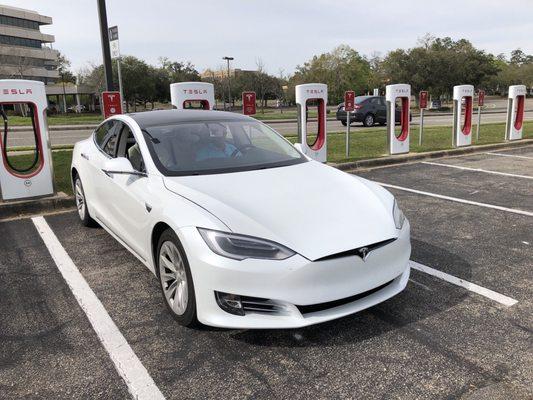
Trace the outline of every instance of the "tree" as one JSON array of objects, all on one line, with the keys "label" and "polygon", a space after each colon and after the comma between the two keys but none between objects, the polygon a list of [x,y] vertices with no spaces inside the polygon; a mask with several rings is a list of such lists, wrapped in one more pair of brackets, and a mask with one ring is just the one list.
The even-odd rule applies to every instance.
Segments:
[{"label": "tree", "polygon": [[498,64],[494,62],[493,56],[475,48],[469,41],[462,39],[455,41],[448,37],[442,38],[437,38],[427,35],[419,41],[418,46],[407,50],[400,49],[392,51],[384,58],[381,67],[388,82],[395,83],[405,82],[410,83],[413,92],[417,93],[421,90],[429,90],[433,96],[439,96],[451,94],[452,86],[466,83],[478,86],[492,76],[496,75],[498,71]]},{"label": "tree", "polygon": [[520,49],[512,50],[510,59],[508,60],[502,55],[495,58],[493,62],[497,64],[499,70],[498,74],[487,79],[484,83],[489,92],[496,94],[506,94],[509,86],[517,84],[524,84],[529,87],[533,87],[533,55],[524,54]]},{"label": "tree", "polygon": [[294,92],[293,87],[298,84],[316,82],[324,83],[328,85],[328,96],[331,102],[342,102],[345,90],[354,90],[358,93],[363,93],[369,90],[371,81],[372,73],[369,62],[355,50],[346,45],[341,45],[329,53],[325,53],[314,57],[301,66],[297,66],[296,72],[289,81],[290,93]]},{"label": "tree", "polygon": [[63,55],[58,51],[56,60],[57,66],[57,70],[59,74],[59,82],[62,83],[63,93],[63,112],[65,113],[67,112],[66,99],[66,92],[65,83],[76,83],[76,78],[69,69],[71,64],[69,60]]},{"label": "tree", "polygon": [[[147,103],[151,103],[152,110],[155,102],[168,102],[170,98],[170,91],[169,87],[171,83],[183,81],[199,80],[199,74],[191,63],[187,63],[174,62],[164,58],[160,60],[160,65],[156,67],[148,64],[145,61],[133,56],[123,56],[121,64],[124,98],[126,102],[126,109],[128,112],[131,105],[135,111],[138,105],[144,105],[145,109]],[[83,82],[94,87],[99,92],[105,90],[104,82],[103,65],[94,66],[81,77]],[[116,63],[113,63],[113,78],[114,82],[118,82],[118,75],[116,67]]]}]

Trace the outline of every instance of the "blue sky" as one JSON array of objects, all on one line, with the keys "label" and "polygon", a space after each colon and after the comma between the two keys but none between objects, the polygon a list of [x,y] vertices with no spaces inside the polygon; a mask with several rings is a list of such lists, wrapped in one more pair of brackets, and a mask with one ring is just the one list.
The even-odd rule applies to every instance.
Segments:
[{"label": "blue sky", "polygon": [[[376,52],[384,54],[393,49],[412,47],[426,33],[470,40],[477,47],[495,54],[508,53],[517,47],[533,55],[533,0],[425,0],[382,1],[270,0],[218,0],[177,1],[147,0],[107,0],[109,25],[119,25],[121,53],[137,56],[155,64],[160,56],[182,61],[190,61],[201,71],[206,68],[217,68],[223,64],[222,55],[235,56],[235,68],[256,69],[256,59],[261,58],[267,71],[276,75],[292,73],[297,65],[301,64],[316,54],[329,51],[339,44],[348,44],[366,56]],[[55,48],[60,49],[71,61],[74,72],[90,64],[101,63],[101,53],[96,0],[0,0],[4,4],[33,10],[52,17],[55,23],[42,31],[56,36]]]}]

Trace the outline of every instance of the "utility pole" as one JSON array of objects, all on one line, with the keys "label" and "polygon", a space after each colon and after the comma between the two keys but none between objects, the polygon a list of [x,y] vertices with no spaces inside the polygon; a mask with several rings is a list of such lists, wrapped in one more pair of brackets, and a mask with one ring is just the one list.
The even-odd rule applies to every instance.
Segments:
[{"label": "utility pole", "polygon": [[230,61],[235,59],[233,58],[235,57],[230,57],[226,56],[222,58],[227,61],[227,65],[228,81],[228,92],[229,106],[231,112],[232,100],[231,95],[230,76]]},{"label": "utility pole", "polygon": [[113,91],[114,89],[112,71],[111,57],[110,50],[109,42],[107,17],[105,0],[97,0],[98,7],[98,11],[100,26],[101,40],[103,59],[104,72],[106,83],[106,91]]}]

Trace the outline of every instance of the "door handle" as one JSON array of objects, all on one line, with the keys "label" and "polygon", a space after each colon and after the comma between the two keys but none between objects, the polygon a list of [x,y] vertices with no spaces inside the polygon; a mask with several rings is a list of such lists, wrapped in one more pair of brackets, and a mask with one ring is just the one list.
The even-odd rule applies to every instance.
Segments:
[{"label": "door handle", "polygon": [[83,153],[79,154],[81,155],[81,157],[87,160],[89,160],[89,158],[87,154]]}]

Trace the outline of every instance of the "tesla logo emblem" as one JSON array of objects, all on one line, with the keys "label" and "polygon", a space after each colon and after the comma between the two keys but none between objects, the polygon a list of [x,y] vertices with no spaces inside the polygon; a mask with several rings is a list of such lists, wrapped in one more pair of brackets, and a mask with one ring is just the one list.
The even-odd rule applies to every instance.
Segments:
[{"label": "tesla logo emblem", "polygon": [[369,248],[367,247],[363,247],[358,250],[359,256],[363,259],[361,260],[366,261],[366,259],[368,256],[370,252]]}]

